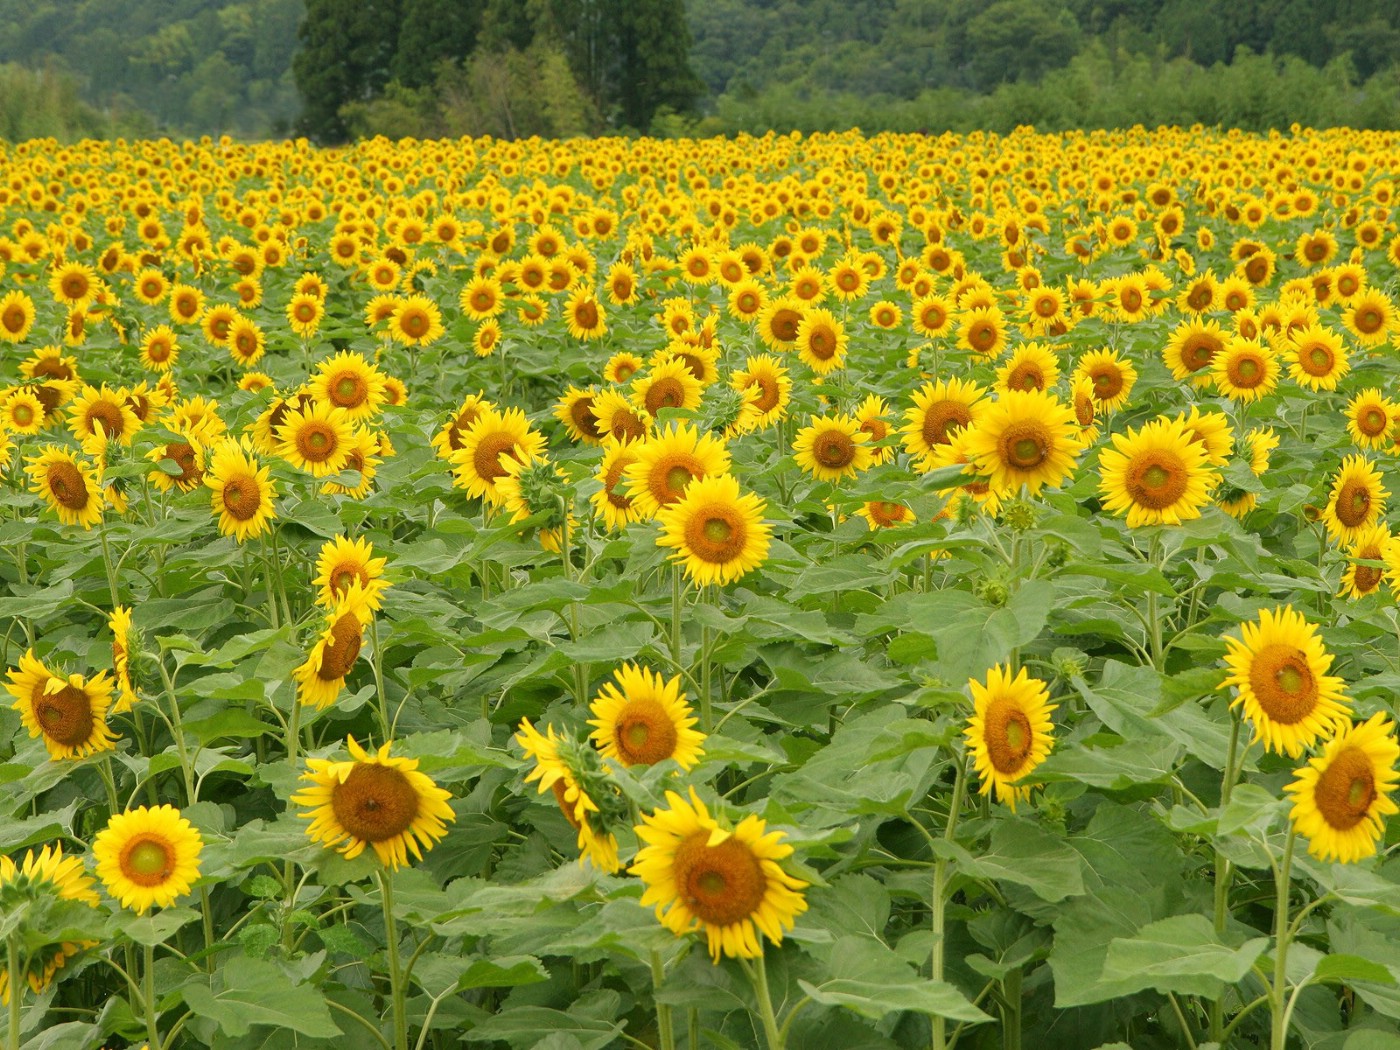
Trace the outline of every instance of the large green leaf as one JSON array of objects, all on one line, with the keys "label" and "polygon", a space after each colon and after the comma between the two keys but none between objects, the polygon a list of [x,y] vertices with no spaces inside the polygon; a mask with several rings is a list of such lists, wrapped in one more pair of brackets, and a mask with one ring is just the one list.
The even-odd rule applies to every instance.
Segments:
[{"label": "large green leaf", "polygon": [[1193,914],[1170,917],[1144,926],[1132,938],[1116,938],[1110,942],[1103,969],[1104,978],[1127,992],[1150,988],[1160,991],[1216,997],[1224,986],[1240,982],[1270,943],[1267,937],[1251,938],[1234,947],[1222,941],[1205,915]]},{"label": "large green leaf", "polygon": [[308,1036],[325,1038],[339,1035],[341,1030],[332,1019],[324,997],[313,984],[295,982],[284,968],[272,962],[234,955],[213,974],[196,977],[180,988],[184,1000],[194,1015],[214,1021],[226,1036],[244,1036],[253,1025],[267,1025],[290,1029]]}]

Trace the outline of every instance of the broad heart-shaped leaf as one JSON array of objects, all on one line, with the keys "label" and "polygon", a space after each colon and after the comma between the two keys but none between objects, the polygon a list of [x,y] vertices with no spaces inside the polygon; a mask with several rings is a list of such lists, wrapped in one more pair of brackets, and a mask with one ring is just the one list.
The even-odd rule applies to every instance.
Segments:
[{"label": "broad heart-shaped leaf", "polygon": [[1351,954],[1331,954],[1324,957],[1317,965],[1313,973],[1313,980],[1322,983],[1332,982],[1347,983],[1358,981],[1365,981],[1394,986],[1397,982],[1395,977],[1387,967],[1378,962]]},{"label": "broad heart-shaped leaf", "polygon": [[505,1041],[513,1048],[533,1048],[544,1038],[558,1035],[572,1036],[584,1050],[601,1050],[612,1045],[624,1026],[623,1022],[612,1023],[590,1017],[576,1016],[564,1011],[538,1006],[523,1006],[504,1010],[479,1024],[465,1035],[469,1042]]},{"label": "broad heart-shaped leaf", "polygon": [[1221,941],[1212,924],[1203,914],[1172,916],[1143,926],[1133,938],[1116,938],[1110,942],[1102,971],[1127,991],[1137,991],[1150,988],[1161,991],[1217,997],[1226,985],[1240,982],[1270,943],[1266,937],[1251,938],[1236,948]]},{"label": "broad heart-shaped leaf", "polygon": [[956,858],[961,871],[970,875],[1024,885],[1043,900],[1052,903],[1084,892],[1080,855],[1066,842],[1030,821],[1011,819],[995,824],[988,849]]},{"label": "broad heart-shaped leaf", "polygon": [[235,955],[213,974],[194,978],[180,989],[184,1000],[195,1015],[214,1021],[225,1035],[237,1037],[247,1034],[252,1025],[267,1025],[291,1029],[307,1036],[328,1038],[340,1035],[341,1030],[332,1019],[324,997],[312,984],[296,984],[283,968],[272,962]]},{"label": "broad heart-shaped leaf", "polygon": [[537,958],[530,956],[513,956],[494,959],[480,958],[467,958],[445,953],[431,953],[420,957],[413,971],[413,981],[431,996],[438,996],[453,992],[485,987],[509,987],[536,983],[548,980],[548,973]]},{"label": "broad heart-shaped leaf", "polygon": [[832,946],[829,963],[830,978],[818,984],[799,979],[798,984],[813,1001],[825,1005],[840,1006],[877,1021],[892,1012],[911,1011],[962,1021],[977,1022],[991,1019],[951,984],[926,979],[882,944],[868,937],[848,936],[837,939]]},{"label": "broad heart-shaped leaf", "polygon": [[44,1025],[39,1033],[22,1044],[22,1050],[86,1050],[98,1042],[101,1032],[98,1026],[75,1021],[54,1025]]},{"label": "broad heart-shaped leaf", "polygon": [[1154,783],[1169,780],[1182,747],[1169,738],[1123,740],[1103,739],[1103,733],[1098,735],[1082,742],[1078,746],[1055,752],[1035,770],[1032,779],[1042,783],[1070,781],[1113,791],[1125,790],[1137,784]]}]

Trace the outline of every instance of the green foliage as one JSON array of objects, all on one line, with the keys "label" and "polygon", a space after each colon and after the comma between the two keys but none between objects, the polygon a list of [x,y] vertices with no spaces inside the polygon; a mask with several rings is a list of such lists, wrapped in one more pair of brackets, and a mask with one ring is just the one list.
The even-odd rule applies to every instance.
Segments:
[{"label": "green foliage", "polygon": [[302,45],[292,64],[303,105],[297,130],[320,142],[340,142],[349,138],[349,130],[340,109],[347,104],[375,98],[390,80],[389,67],[394,58],[400,10],[398,0],[307,0],[305,17],[297,32]]},{"label": "green foliage", "polygon": [[64,142],[85,137],[99,138],[113,134],[113,122],[79,100],[76,80],[50,69],[33,71],[14,64],[0,64],[0,139],[19,141],[32,138],[54,138]]}]

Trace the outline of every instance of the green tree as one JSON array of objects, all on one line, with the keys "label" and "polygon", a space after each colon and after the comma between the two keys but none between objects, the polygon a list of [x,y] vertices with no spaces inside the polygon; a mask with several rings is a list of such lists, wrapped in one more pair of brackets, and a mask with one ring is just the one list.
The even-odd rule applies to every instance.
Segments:
[{"label": "green tree", "polygon": [[654,114],[663,107],[678,113],[693,112],[706,87],[689,64],[691,41],[683,0],[610,0],[602,21],[612,38],[615,63],[607,79],[604,99],[617,106],[620,123],[642,130],[648,129]]},{"label": "green tree", "polygon": [[400,0],[306,0],[306,14],[297,32],[303,46],[293,59],[293,69],[303,107],[297,130],[324,144],[347,141],[350,132],[340,113],[347,104],[371,100],[381,92],[390,79],[390,69],[397,47]]},{"label": "green tree", "polygon": [[402,0],[402,17],[395,54],[390,69],[393,79],[410,88],[420,88],[433,83],[441,59],[464,61],[475,48],[481,28],[485,5],[483,0]]},{"label": "green tree", "polygon": [[986,89],[1007,80],[1034,80],[1046,71],[1065,65],[1078,49],[1080,35],[1074,17],[1066,8],[1047,5],[1036,0],[999,0],[967,22],[966,37],[970,69],[977,85]]}]

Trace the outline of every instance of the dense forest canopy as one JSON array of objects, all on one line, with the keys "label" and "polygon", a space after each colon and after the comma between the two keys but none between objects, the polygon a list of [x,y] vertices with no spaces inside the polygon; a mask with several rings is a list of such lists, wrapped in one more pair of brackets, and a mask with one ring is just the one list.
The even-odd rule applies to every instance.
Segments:
[{"label": "dense forest canopy", "polygon": [[[1392,0],[603,0],[0,0],[0,61],[71,80],[85,111],[48,119],[40,110],[5,121],[0,134],[51,133],[104,125],[113,132],[278,136],[296,128],[326,142],[366,133],[577,134],[611,129],[724,131],[772,126],[839,126],[843,121],[890,126],[956,123],[953,104],[995,124],[1022,102],[1018,87],[1051,77],[1050,95],[1092,80],[1099,96],[1119,95],[1149,61],[1156,75],[1207,95],[1230,81],[1220,68],[1206,89],[1196,72],[1268,54],[1274,65],[1254,69],[1281,89],[1325,67],[1327,79],[1308,82],[1310,95],[1335,89],[1336,118],[1391,121],[1399,92],[1400,38]],[[1104,106],[1046,96],[1031,117],[1093,123]],[[1211,119],[1210,107],[1184,103],[1179,120]],[[1320,104],[1301,116],[1325,120],[1332,111]],[[1217,115],[1250,114],[1260,107],[1245,103]],[[24,90],[57,98],[44,81]],[[1141,120],[1150,121],[1161,108],[1143,107]]]}]

